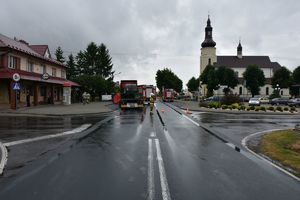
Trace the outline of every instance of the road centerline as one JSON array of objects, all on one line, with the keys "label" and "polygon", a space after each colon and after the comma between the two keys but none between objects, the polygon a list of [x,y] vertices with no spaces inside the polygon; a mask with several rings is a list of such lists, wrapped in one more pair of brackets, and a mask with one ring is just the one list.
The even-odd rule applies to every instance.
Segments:
[{"label": "road centerline", "polygon": [[153,154],[153,139],[148,139],[148,198],[146,199],[150,200],[153,200],[155,196],[155,192],[154,177],[154,171]]},{"label": "road centerline", "polygon": [[157,139],[155,139],[156,146],[157,158],[159,170],[160,178],[161,188],[162,192],[162,196],[163,200],[171,200],[170,192],[169,190],[168,183],[166,175],[165,169],[161,152],[159,140]]}]

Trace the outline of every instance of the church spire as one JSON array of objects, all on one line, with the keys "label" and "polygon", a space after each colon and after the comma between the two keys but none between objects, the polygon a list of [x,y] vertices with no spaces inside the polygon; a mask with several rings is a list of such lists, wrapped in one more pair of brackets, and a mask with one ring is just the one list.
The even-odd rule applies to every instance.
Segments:
[{"label": "church spire", "polygon": [[202,42],[201,46],[204,47],[215,47],[216,43],[213,40],[212,36],[212,32],[213,28],[211,26],[210,16],[208,15],[207,25],[205,29],[205,40]]},{"label": "church spire", "polygon": [[242,57],[242,49],[241,40],[239,40],[239,43],[237,49],[237,57],[241,59]]}]

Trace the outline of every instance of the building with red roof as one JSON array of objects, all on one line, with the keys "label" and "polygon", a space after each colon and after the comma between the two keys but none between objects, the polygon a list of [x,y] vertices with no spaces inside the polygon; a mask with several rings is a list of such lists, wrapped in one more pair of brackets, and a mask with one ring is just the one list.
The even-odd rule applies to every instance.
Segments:
[{"label": "building with red roof", "polygon": [[[63,95],[63,86],[66,82],[73,87],[79,85],[66,79],[66,66],[63,64],[51,58],[51,56],[48,45],[30,45],[25,40],[12,39],[0,33],[0,105],[9,105],[12,109],[16,108],[16,100],[19,107],[29,106],[43,104],[51,104],[62,103]],[[20,81],[18,82],[20,86],[20,90],[13,90],[14,85],[13,74],[16,73],[20,75]]]}]

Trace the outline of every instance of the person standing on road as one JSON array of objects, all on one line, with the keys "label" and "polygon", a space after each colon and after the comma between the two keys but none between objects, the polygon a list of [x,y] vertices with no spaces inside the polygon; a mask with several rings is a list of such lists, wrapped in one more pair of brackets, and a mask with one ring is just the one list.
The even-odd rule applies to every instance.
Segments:
[{"label": "person standing on road", "polygon": [[154,94],[152,93],[151,92],[150,101],[150,114],[153,114],[154,102],[155,102],[154,98]]}]

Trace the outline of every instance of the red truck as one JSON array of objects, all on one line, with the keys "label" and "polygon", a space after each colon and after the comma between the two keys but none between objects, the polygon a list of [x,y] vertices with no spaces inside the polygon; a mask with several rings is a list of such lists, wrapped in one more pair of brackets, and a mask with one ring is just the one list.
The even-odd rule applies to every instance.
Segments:
[{"label": "red truck", "polygon": [[163,91],[163,95],[162,97],[164,102],[173,102],[174,100],[175,95],[175,91],[172,89],[164,89]]},{"label": "red truck", "polygon": [[149,104],[151,95],[152,92],[154,94],[154,98],[156,98],[156,87],[152,85],[140,85],[138,86],[139,90],[139,93],[143,96],[144,104]]},{"label": "red truck", "polygon": [[140,93],[139,92],[137,84],[137,80],[121,80],[120,87],[120,96],[121,96],[119,105],[122,109],[131,108],[143,108],[144,104],[143,99]]}]

